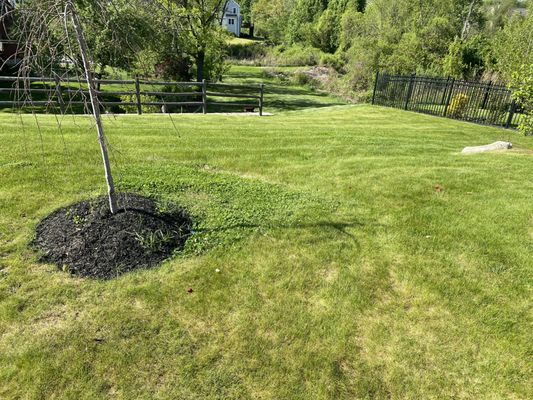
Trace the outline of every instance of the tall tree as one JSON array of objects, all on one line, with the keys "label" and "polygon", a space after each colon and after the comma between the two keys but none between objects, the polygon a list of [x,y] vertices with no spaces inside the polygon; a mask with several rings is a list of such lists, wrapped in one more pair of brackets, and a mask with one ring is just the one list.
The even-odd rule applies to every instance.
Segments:
[{"label": "tall tree", "polygon": [[225,47],[221,29],[219,25],[219,19],[226,1],[222,0],[159,0],[159,2],[169,13],[176,24],[181,24],[184,28],[183,33],[187,34],[187,40],[188,50],[195,62],[196,68],[196,77],[199,82],[205,77],[204,71],[206,66],[206,55],[211,51]]},{"label": "tall tree", "polygon": [[243,26],[249,28],[249,35],[252,39],[254,36],[254,29],[255,31],[253,15],[252,11],[255,0],[241,0],[240,3],[241,9],[241,13],[243,24]]},{"label": "tall tree", "polygon": [[292,12],[295,6],[295,2],[292,0],[257,0],[254,4],[252,10],[252,16],[254,20],[255,29],[258,34],[265,37],[269,41],[278,44],[285,42],[287,38],[287,30]]}]

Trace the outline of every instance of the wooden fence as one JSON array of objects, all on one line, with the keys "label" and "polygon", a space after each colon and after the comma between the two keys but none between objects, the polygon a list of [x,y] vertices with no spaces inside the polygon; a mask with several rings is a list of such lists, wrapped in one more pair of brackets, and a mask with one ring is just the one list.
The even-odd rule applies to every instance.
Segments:
[{"label": "wooden fence", "polygon": [[438,78],[413,75],[407,76],[377,73],[373,94],[372,104],[380,105],[472,122],[509,128],[515,128],[519,123],[524,114],[511,97],[511,91],[504,86],[487,83],[458,80],[451,78]]},{"label": "wooden fence", "polygon": [[[238,109],[248,112],[254,112],[256,108],[261,116],[263,115],[264,101],[264,85],[212,83],[207,81],[197,82],[171,82],[142,80],[137,78],[132,80],[95,79],[96,90],[101,108],[113,112],[135,112],[140,115],[147,110],[154,112],[201,112],[205,114],[209,111],[220,111],[230,109]],[[63,114],[70,110],[83,112],[89,110],[89,93],[87,85],[79,79],[40,77],[23,78],[0,76],[0,107],[24,108],[28,107],[39,108],[43,110],[57,110]]]}]

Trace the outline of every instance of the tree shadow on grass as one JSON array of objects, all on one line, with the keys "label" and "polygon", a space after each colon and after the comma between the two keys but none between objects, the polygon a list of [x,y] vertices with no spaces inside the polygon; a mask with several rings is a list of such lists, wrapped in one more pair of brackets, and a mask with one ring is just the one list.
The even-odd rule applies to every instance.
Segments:
[{"label": "tree shadow on grass", "polygon": [[330,97],[327,93],[324,92],[310,91],[304,88],[300,88],[277,86],[268,86],[265,91],[265,107],[290,111],[309,108],[321,108],[347,104],[339,99]]},{"label": "tree shadow on grass", "polygon": [[268,83],[265,87],[265,95],[292,95],[294,96],[301,95],[307,96],[326,97],[330,96],[326,92],[314,91],[307,88],[301,87],[288,86],[276,85],[268,85]]},{"label": "tree shadow on grass", "polygon": [[250,71],[246,73],[231,73],[231,72],[226,76],[224,78],[223,82],[227,80],[227,78],[232,79],[239,79],[240,82],[257,83],[258,83],[264,78],[262,74],[262,71]]},{"label": "tree shadow on grass", "polygon": [[355,241],[357,240],[356,236],[346,231],[347,228],[360,228],[364,226],[364,224],[360,222],[344,222],[322,221],[316,221],[318,222],[302,223],[296,223],[283,225],[279,224],[239,224],[229,225],[211,228],[200,228],[195,231],[201,233],[228,231],[239,229],[250,229],[254,230],[261,229],[285,229],[283,230],[312,229],[321,228],[325,230],[330,229],[350,238]]},{"label": "tree shadow on grass", "polygon": [[[282,99],[271,101],[270,99],[266,99],[264,103],[264,110],[293,111],[314,108],[321,108],[339,105],[344,105],[344,103],[338,102],[330,103],[326,103],[306,98],[300,98],[294,97],[294,99]],[[213,102],[209,104],[208,111],[211,112],[238,112],[243,110],[243,108],[235,107],[230,101],[229,104],[225,104],[225,102]],[[258,106],[254,105],[254,107],[257,111]]]},{"label": "tree shadow on grass", "polygon": [[283,111],[292,111],[311,108],[319,108],[330,107],[339,105],[343,105],[346,103],[338,102],[325,103],[323,102],[317,101],[307,98],[295,98],[293,99],[283,99],[273,100],[269,99],[265,100],[265,109],[269,109],[269,108],[282,110]]}]

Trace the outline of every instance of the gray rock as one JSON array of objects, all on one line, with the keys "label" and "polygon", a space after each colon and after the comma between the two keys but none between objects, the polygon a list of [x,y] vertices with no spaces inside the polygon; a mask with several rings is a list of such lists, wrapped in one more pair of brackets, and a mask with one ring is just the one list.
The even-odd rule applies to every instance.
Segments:
[{"label": "gray rock", "polygon": [[500,141],[498,141],[491,144],[487,145],[471,147],[466,147],[462,150],[461,154],[472,154],[490,151],[499,150],[507,150],[512,148],[512,143],[508,142]]}]

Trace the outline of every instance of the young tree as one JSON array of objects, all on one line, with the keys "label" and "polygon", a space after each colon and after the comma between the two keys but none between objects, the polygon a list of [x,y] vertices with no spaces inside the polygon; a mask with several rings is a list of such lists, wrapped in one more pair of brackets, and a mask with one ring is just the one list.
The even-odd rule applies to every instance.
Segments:
[{"label": "young tree", "polygon": [[531,4],[525,17],[517,15],[495,36],[493,54],[497,61],[495,67],[504,80],[508,83],[513,92],[513,98],[525,110],[525,116],[519,128],[524,134],[533,135],[533,4]]},{"label": "young tree", "polygon": [[533,135],[533,62],[528,65],[524,64],[518,68],[518,70],[514,72],[509,86],[513,89],[513,98],[524,110],[524,116],[519,126],[519,130],[526,135]]},{"label": "young tree", "polygon": [[[67,57],[72,60],[81,60],[80,65],[76,65],[76,69],[81,71],[88,87],[92,114],[95,122],[108,192],[109,207],[112,214],[117,213],[117,204],[114,183],[108,154],[106,137],[104,132],[93,74],[94,63],[90,54],[82,23],[79,16],[79,6],[86,3],[82,0],[76,2],[72,0],[27,0],[21,4],[17,11],[16,18],[17,32],[22,59],[19,69],[19,76],[25,83],[25,87],[29,86],[28,77],[35,72],[45,75],[50,75],[57,72],[57,67],[62,58]],[[91,4],[103,10],[111,4],[108,0],[95,0]]]}]

